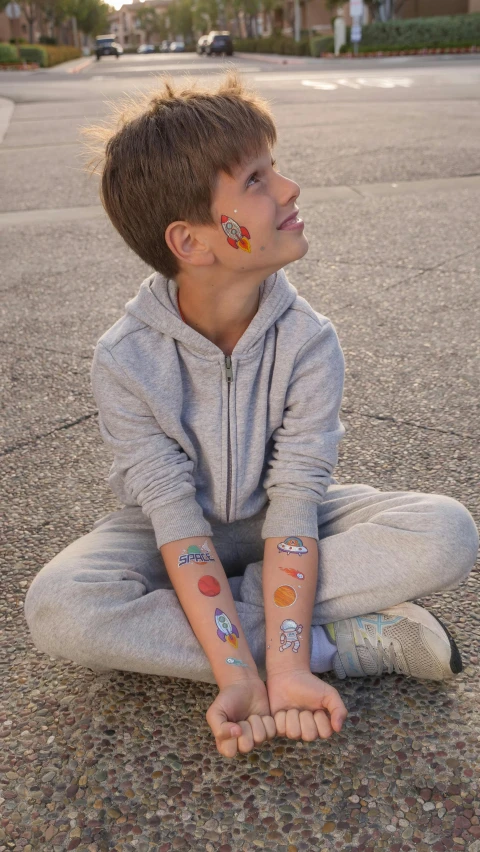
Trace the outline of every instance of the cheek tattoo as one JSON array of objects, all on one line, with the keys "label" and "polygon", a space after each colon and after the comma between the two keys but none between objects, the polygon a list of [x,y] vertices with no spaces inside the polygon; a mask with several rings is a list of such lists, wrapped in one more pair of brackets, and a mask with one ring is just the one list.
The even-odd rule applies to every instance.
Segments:
[{"label": "cheek tattoo", "polygon": [[251,253],[250,237],[250,233],[244,226],[240,226],[235,220],[225,215],[221,215],[221,224],[229,244],[236,249],[240,248],[244,251]]}]

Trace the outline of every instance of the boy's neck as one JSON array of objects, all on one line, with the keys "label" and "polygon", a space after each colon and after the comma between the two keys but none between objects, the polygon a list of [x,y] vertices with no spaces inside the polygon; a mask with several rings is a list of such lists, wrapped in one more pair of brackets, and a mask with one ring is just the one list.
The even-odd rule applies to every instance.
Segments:
[{"label": "boy's neck", "polygon": [[203,336],[210,340],[227,355],[231,354],[238,340],[242,337],[258,310],[259,304],[259,290],[264,278],[258,282],[258,274],[253,280],[245,276],[239,281],[233,278],[219,284],[214,272],[209,281],[197,278],[193,279],[181,271],[175,278],[178,288],[178,302],[185,322]]}]

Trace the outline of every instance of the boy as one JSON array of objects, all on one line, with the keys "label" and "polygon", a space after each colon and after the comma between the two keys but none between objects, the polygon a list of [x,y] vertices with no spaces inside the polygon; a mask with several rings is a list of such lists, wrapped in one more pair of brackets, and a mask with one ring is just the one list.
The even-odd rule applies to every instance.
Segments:
[{"label": "boy", "polygon": [[288,281],[282,267],[305,255],[308,245],[298,207],[299,186],[276,170],[272,155],[277,135],[268,106],[231,73],[213,93],[187,86],[178,90],[170,83],[103,133],[102,199],[109,218],[130,247],[155,270],[126,307],[126,313],[100,340],[95,351],[92,378],[102,436],[114,455],[109,483],[125,507],[99,520],[89,534],[76,541],[39,572],[26,595],[25,614],[36,646],[47,653],[99,670],[116,669],[218,682],[220,692],[206,715],[221,754],[231,757],[277,735],[309,741],[340,731],[348,713],[337,691],[315,676],[333,669],[339,678],[396,672],[439,681],[462,670],[460,655],[447,630],[424,608],[405,601],[455,586],[467,576],[477,557],[478,533],[468,510],[452,498],[408,492],[383,493],[366,485],[340,485],[332,476],[344,430],[339,418],[344,382],[344,357],[332,322],[312,309]]}]

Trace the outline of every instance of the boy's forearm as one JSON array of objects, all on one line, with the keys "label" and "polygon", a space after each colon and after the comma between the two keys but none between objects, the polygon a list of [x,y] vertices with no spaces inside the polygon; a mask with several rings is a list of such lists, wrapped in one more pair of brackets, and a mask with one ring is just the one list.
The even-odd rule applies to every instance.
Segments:
[{"label": "boy's forearm", "polygon": [[216,681],[221,688],[230,683],[258,676],[257,668],[242,630],[229,584],[211,538],[193,537],[164,544],[160,549],[169,576],[183,610],[212,667]]},{"label": "boy's forearm", "polygon": [[267,538],[265,542],[263,569],[263,586],[266,626],[266,663],[267,677],[279,672],[302,669],[310,671],[310,631],[313,607],[316,590],[318,570],[318,546],[315,538],[293,539],[294,533],[291,538]]}]

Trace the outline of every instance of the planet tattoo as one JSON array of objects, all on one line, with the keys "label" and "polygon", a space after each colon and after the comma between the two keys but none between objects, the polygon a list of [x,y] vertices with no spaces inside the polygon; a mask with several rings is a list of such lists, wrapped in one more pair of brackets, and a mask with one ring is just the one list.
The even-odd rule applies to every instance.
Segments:
[{"label": "planet tattoo", "polygon": [[220,593],[221,589],[220,585],[218,581],[215,577],[209,575],[205,575],[199,579],[198,584],[199,591],[204,595],[210,597],[216,596]]},{"label": "planet tattoo", "polygon": [[274,603],[279,607],[289,607],[295,602],[297,598],[297,594],[293,587],[286,585],[278,587],[274,594]]}]

